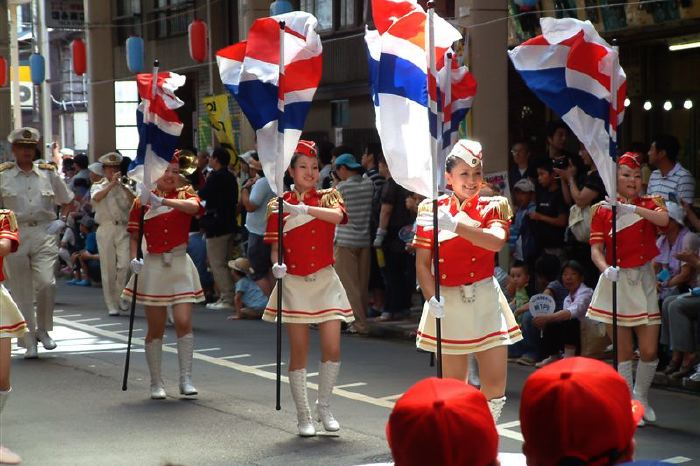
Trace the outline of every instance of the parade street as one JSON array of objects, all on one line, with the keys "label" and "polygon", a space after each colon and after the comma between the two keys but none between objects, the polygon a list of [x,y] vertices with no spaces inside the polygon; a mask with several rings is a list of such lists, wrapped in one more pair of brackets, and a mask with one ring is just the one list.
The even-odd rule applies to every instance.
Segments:
[{"label": "parade street", "polygon": [[[349,336],[342,338],[343,369],[334,392],[333,408],[342,427],[339,435],[324,434],[308,439],[297,437],[293,405],[286,382],[282,387],[282,412],[275,412],[275,326],[261,321],[227,321],[227,313],[197,307],[194,315],[195,355],[193,376],[200,393],[198,401],[182,401],[177,393],[177,360],[172,327],[167,329],[163,374],[169,397],[162,402],[148,399],[148,377],[143,351],[145,322],[140,311],[136,318],[128,392],[120,390],[128,328],[128,317],[107,317],[99,288],[73,288],[59,285],[54,335],[59,347],[50,352],[40,349],[40,360],[22,360],[22,349],[13,351],[13,402],[3,413],[2,441],[21,452],[26,465],[160,465],[169,463],[187,465],[313,465],[350,465],[391,461],[384,430],[393,402],[414,382],[433,373],[427,354],[417,353],[411,342]],[[652,396],[659,420],[657,426],[641,428],[636,436],[639,459],[670,459],[674,462],[696,464],[700,455],[697,440],[700,436],[700,401],[697,396],[653,389]],[[501,452],[519,453],[522,444],[517,420],[519,394],[525,378],[533,369],[509,364],[508,402],[499,423]],[[310,398],[315,399],[316,354],[311,354],[309,366]]]}]

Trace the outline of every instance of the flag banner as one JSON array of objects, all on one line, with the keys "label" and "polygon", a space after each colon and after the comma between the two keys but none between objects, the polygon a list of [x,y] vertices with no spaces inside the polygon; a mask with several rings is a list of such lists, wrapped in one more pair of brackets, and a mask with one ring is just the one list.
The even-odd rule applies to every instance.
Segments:
[{"label": "flag banner", "polygon": [[[299,139],[322,73],[322,46],[320,38],[316,32],[317,19],[307,12],[295,11],[275,16],[258,19],[252,25],[246,40],[220,50],[216,53],[219,72],[223,83],[237,101],[256,133],[258,154],[268,181],[273,191],[279,196],[284,192],[283,178]],[[284,40],[284,75],[279,77],[280,51],[280,21],[285,21]]]},{"label": "flag banner", "polygon": [[137,74],[137,84],[139,95],[142,99],[137,109],[137,125],[139,136],[139,143],[135,160],[129,165],[129,176],[134,180],[143,184],[147,190],[153,189],[157,180],[163,175],[176,149],[183,126],[175,110],[185,104],[175,95],[175,91],[185,83],[185,76],[169,72],[162,72],[157,75],[156,92],[153,96],[153,73]]},{"label": "flag banner", "polygon": [[236,150],[232,120],[229,110],[229,96],[226,94],[211,96],[205,96],[202,100],[208,114],[211,127],[220,146],[226,149],[230,155],[230,166],[236,166],[238,162],[238,155]]},{"label": "flag banner", "polygon": [[[509,52],[510,59],[529,88],[547,105],[561,117],[587,149],[597,167],[609,195],[614,196],[616,192],[615,142],[617,137],[617,129],[624,116],[624,101],[626,97],[626,77],[618,62],[617,52],[599,35],[591,23],[569,18],[563,19],[541,18],[542,35],[529,40]],[[611,81],[616,83],[616,99],[612,100]],[[613,67],[615,65],[615,77],[611,80]]]}]

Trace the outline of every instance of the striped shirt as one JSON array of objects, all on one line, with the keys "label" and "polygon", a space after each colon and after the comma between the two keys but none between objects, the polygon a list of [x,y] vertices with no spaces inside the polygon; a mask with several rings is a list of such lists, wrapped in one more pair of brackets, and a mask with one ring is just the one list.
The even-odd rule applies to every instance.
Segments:
[{"label": "striped shirt", "polygon": [[695,179],[691,173],[677,162],[668,174],[664,176],[659,169],[653,171],[650,177],[647,190],[648,194],[657,194],[669,201],[669,193],[675,193],[678,198],[692,204],[695,193]]},{"label": "striped shirt", "polygon": [[372,198],[374,190],[372,180],[364,178],[360,175],[354,175],[338,184],[336,188],[341,195],[344,201],[344,206],[348,216],[348,223],[343,225],[337,225],[336,230],[335,244],[342,247],[357,248],[364,248],[370,246],[370,220],[372,205]]}]

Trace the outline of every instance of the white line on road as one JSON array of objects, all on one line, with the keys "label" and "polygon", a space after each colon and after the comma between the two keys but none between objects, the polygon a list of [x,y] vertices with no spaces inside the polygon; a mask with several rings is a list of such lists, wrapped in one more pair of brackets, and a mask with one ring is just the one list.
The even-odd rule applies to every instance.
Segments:
[{"label": "white line on road", "polygon": [[196,349],[193,351],[198,352],[206,352],[219,351],[222,349],[219,347],[214,347],[210,348]]},{"label": "white line on road", "polygon": [[175,346],[178,344],[175,342],[171,342],[167,343],[164,343],[164,346]]},{"label": "white line on road", "polygon": [[521,442],[525,441],[521,433],[513,431],[497,426],[497,431],[499,435],[500,436],[504,437]]},{"label": "white line on road", "polygon": [[505,429],[509,428],[521,426],[519,421],[510,421],[512,422],[508,422],[500,424],[497,426]]},{"label": "white line on road", "polygon": [[67,318],[76,317],[80,317],[83,315],[81,314],[69,314],[71,315],[66,315],[60,316],[65,319]]},{"label": "white line on road", "polygon": [[[127,329],[125,330],[117,330],[113,332],[118,334],[122,333],[127,333],[128,335],[129,330]],[[142,331],[144,330],[140,328],[136,328],[132,330],[134,331],[132,332]],[[65,321],[69,323],[73,323],[75,322],[69,321]],[[78,324],[81,325],[83,324]]]},{"label": "white line on road", "polygon": [[688,462],[692,461],[692,459],[687,457],[681,456],[678,456],[670,458],[662,460],[661,461],[663,462],[675,464],[679,464]]},{"label": "white line on road", "polygon": [[341,385],[336,385],[335,388],[338,389],[348,388],[355,387],[364,386],[368,384],[364,382],[356,382],[354,383],[343,384]]},{"label": "white line on road", "polygon": [[101,318],[89,318],[85,319],[81,319],[73,321],[74,322],[82,323],[84,322],[88,322],[97,321],[101,320]]},{"label": "white line on road", "polygon": [[233,355],[221,357],[220,359],[236,359],[250,357],[252,356],[249,354],[236,354],[238,355]]},{"label": "white line on road", "polygon": [[309,372],[311,373],[307,373],[307,377],[314,377],[319,375],[319,373],[317,372]]},{"label": "white line on road", "polygon": [[389,401],[394,401],[401,397],[404,394],[402,393],[399,394],[391,395],[379,398],[380,400]]},{"label": "white line on road", "polygon": [[107,323],[103,324],[98,324],[93,326],[95,327],[102,328],[102,327],[115,326],[119,326],[122,324],[118,323]]},{"label": "white line on road", "polygon": [[[271,364],[267,364],[248,366],[249,367],[255,369],[259,369],[263,368],[276,366],[276,363],[269,363]],[[283,362],[281,362],[281,364],[282,366],[287,365]]]}]

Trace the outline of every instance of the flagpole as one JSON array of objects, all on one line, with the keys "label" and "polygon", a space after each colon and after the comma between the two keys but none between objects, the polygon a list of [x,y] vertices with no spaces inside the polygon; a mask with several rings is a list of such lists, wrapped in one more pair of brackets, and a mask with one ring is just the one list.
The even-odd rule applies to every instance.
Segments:
[{"label": "flagpole", "polygon": [[[130,363],[130,352],[133,332],[138,285],[138,274],[135,274],[131,299],[128,338],[123,378],[122,386],[122,390],[126,392]],[[143,251],[141,246],[144,234],[144,227],[145,207],[142,202],[140,205],[137,250],[137,259],[143,259]],[[152,89],[151,100],[155,98],[157,90],[157,79],[159,67],[159,62],[156,58],[153,65],[152,84]],[[148,187],[143,188],[148,190]]]},{"label": "flagpole", "polygon": [[[281,369],[282,335],[282,296],[283,292],[282,281],[281,277],[277,282],[277,305],[276,330],[276,410],[281,410]],[[283,262],[283,198],[282,194],[284,190],[283,183],[283,176],[279,176],[280,170],[284,170],[284,141],[282,137],[282,144],[278,144],[278,159],[276,165],[277,169],[275,174],[278,193],[278,236],[278,263],[280,266]],[[279,34],[279,64],[278,87],[280,90],[280,97],[282,101],[281,112],[284,113],[284,91],[282,84],[284,69],[284,45],[285,21],[279,21],[279,25],[280,29]],[[278,124],[283,123],[283,117],[278,118]]]},{"label": "flagpole", "polygon": [[[612,48],[614,52],[614,56],[611,65],[611,119],[609,123],[611,131],[610,148],[611,156],[617,157],[617,81],[616,77],[619,64],[619,49],[616,43],[616,39],[613,39]],[[613,366],[617,371],[618,367],[618,320],[617,297],[617,281],[612,281],[612,320]],[[612,204],[612,266],[617,267],[617,192],[617,174],[615,170],[613,173],[612,185],[615,191],[610,196],[615,200]]]},{"label": "flagpole", "polygon": [[[440,135],[441,135],[440,153],[444,155],[445,151],[445,143],[444,139],[445,131],[445,116],[448,103],[450,104],[449,113],[449,120],[447,123],[449,129],[448,133],[450,138],[447,142],[448,148],[452,142],[452,130],[451,126],[452,120],[452,68],[453,53],[449,51],[446,55],[446,59],[445,68],[447,71],[445,87],[445,93],[442,106],[441,131]],[[440,178],[441,182],[440,188],[444,193],[445,189],[444,175],[441,170]],[[441,162],[444,162],[444,158],[441,156]]]},{"label": "flagpole", "polygon": [[[438,240],[438,188],[439,168],[437,163],[439,138],[437,137],[431,142],[433,184],[433,262],[435,294],[435,298],[439,303],[440,299],[439,245]],[[437,87],[437,80],[435,51],[434,28],[434,3],[432,0],[427,3],[428,17],[428,45],[429,65],[427,83],[429,91],[431,75],[436,81],[436,89]],[[443,377],[442,365],[441,318],[435,318],[437,346],[437,352],[436,356],[437,364],[437,375],[439,379]],[[438,113],[436,108],[436,132],[438,129],[437,121]],[[430,111],[430,95],[429,100],[428,111]]]}]

